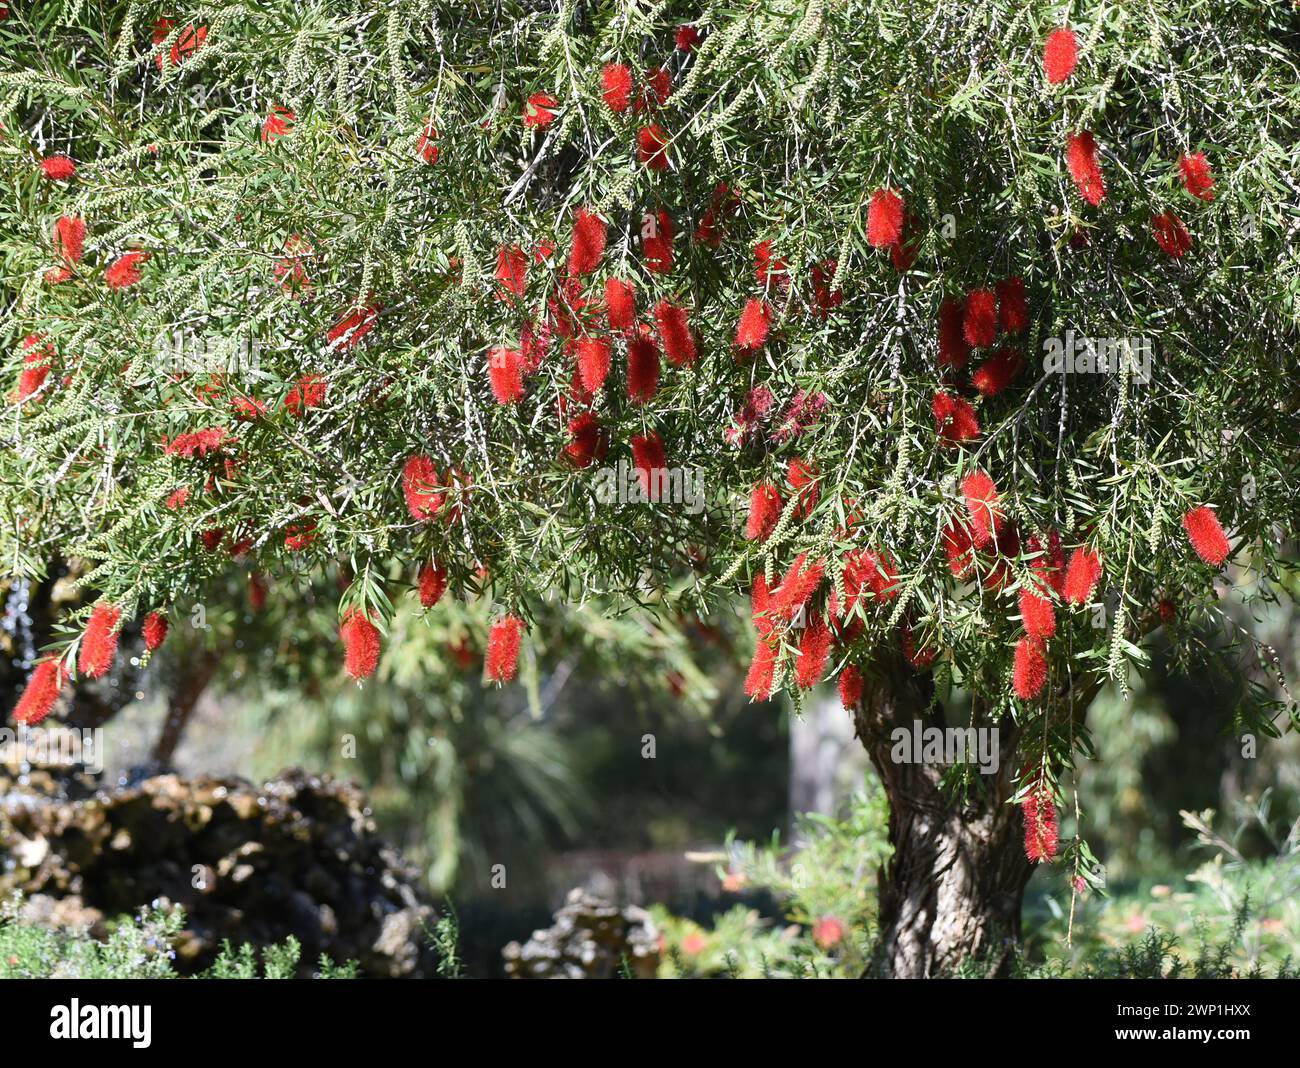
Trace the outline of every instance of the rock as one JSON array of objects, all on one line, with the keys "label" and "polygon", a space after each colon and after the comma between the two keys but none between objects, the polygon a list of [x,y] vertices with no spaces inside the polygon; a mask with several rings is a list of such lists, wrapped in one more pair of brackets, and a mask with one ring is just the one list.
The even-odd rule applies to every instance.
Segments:
[{"label": "rock", "polygon": [[186,909],[186,928],[177,944],[176,969],[188,975],[210,966],[225,940],[262,946],[293,936],[301,943],[300,973],[309,975],[323,952],[336,962],[357,961],[362,974],[386,977],[435,976],[436,958],[422,931],[437,919],[418,885],[418,872],[379,837],[362,792],[356,786],[294,770],[257,788],[243,779],[202,777],[191,781],[160,774],[112,791],[81,779],[58,781],[42,773],[9,779],[0,768],[0,861],[7,854],[14,862],[0,865],[0,897],[19,889],[25,896],[24,915],[47,926],[103,929],[105,921],[160,900],[178,903]]},{"label": "rock", "polygon": [[579,888],[568,893],[565,904],[555,913],[555,923],[549,928],[535,931],[526,943],[511,942],[503,950],[505,972],[511,978],[613,978],[623,975],[624,962],[634,978],[655,978],[660,960],[660,935],[649,912],[636,906],[618,907]]}]

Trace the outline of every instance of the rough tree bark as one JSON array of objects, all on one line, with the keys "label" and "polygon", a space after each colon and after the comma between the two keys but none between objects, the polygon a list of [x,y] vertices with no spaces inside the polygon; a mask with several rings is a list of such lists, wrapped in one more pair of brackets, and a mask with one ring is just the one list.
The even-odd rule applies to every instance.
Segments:
[{"label": "rough tree bark", "polygon": [[880,662],[878,676],[870,680],[855,714],[856,730],[885,788],[890,808],[889,837],[894,853],[879,876],[879,965],[892,978],[928,978],[950,973],[965,960],[979,957],[994,975],[1006,967],[1011,946],[1019,940],[1022,899],[1032,868],[1023,853],[1023,825],[1020,808],[1006,803],[1014,792],[1016,729],[1009,726],[1001,731],[998,772],[983,777],[962,803],[953,803],[941,786],[943,766],[896,762],[891,755],[896,727],[910,728],[917,719],[925,726],[945,727],[945,709],[936,700],[931,675],[913,671],[903,658],[895,656]]}]

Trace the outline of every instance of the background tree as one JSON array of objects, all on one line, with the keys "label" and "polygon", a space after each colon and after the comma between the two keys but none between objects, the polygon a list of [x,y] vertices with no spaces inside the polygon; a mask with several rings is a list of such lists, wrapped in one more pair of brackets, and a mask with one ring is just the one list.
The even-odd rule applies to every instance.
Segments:
[{"label": "background tree", "polygon": [[[353,579],[339,601],[340,660],[354,677],[372,673],[393,613],[395,563],[414,585],[483,583],[498,606],[485,654],[488,678],[509,682],[549,600],[705,615],[750,592],[758,640],[747,692],[800,691],[834,672],[887,792],[893,853],[881,884],[881,965],[890,975],[935,975],[1018,936],[1021,895],[1033,861],[1057,860],[1076,886],[1101,879],[1081,833],[1060,839],[1056,779],[1090,745],[1084,713],[1100,686],[1145,665],[1144,641],[1165,619],[1217,613],[1225,596],[1270,596],[1289,556],[1297,439],[1288,359],[1296,341],[1295,72],[1286,4],[1217,8],[1160,0],[1143,8],[942,2],[562,3],[204,4],[166,12],[78,0],[9,13],[0,83],[3,176],[15,195],[0,215],[14,389],[0,466],[4,555],[17,575],[37,574],[52,549],[89,565],[80,581],[98,600],[68,617],[17,709],[30,722],[77,676],[108,670],[117,628],[226,580],[230,547],[265,573],[304,575],[342,559]],[[918,720],[997,729],[1000,772],[896,762],[891,732]],[[1235,730],[1271,735],[1279,708],[1261,693],[1237,708]]]}]

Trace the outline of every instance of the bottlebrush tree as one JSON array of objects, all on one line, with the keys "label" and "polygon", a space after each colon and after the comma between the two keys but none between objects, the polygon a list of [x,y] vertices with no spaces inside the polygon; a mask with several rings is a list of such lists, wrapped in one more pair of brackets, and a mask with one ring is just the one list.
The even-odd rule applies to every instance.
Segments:
[{"label": "bottlebrush tree", "polygon": [[[1051,862],[1078,887],[1101,878],[1074,813],[1059,827],[1059,779],[1088,748],[1086,706],[1101,686],[1142,668],[1151,631],[1167,624],[1190,651],[1230,597],[1270,597],[1290,557],[1297,451],[1296,74],[1285,5],[1076,5],[883,0],[725,3],[271,3],[172,5],[73,2],[12,5],[0,28],[5,324],[10,379],[0,471],[4,557],[18,574],[37,574],[51,552],[85,562],[86,607],[69,616],[18,704],[28,722],[111,658],[114,629],[197,596],[242,562],[267,574],[309,573],[345,558],[355,578],[338,603],[339,664],[364,677],[380,657],[394,598],[479,576],[496,602],[486,674],[507,683],[541,605],[556,599],[706,614],[739,596],[751,598],[756,646],[746,686],[754,698],[835,678],[890,797],[893,855],[881,884],[880,962],[889,975],[934,975],[1014,940],[1031,862]],[[893,729],[957,718],[998,732],[999,771],[894,762]],[[1262,699],[1241,708],[1236,729],[1273,734],[1278,709]]]}]

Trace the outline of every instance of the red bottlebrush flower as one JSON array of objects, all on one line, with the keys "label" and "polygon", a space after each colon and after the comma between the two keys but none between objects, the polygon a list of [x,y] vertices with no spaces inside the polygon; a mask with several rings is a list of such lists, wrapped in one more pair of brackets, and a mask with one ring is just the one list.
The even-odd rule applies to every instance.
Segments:
[{"label": "red bottlebrush flower", "polygon": [[945,528],[942,537],[944,550],[948,560],[950,570],[955,578],[964,578],[969,574],[974,565],[973,543],[970,528],[960,521],[955,521]]},{"label": "red bottlebrush flower", "polygon": [[673,262],[673,244],[675,233],[673,221],[667,211],[661,209],[656,213],[652,232],[642,234],[642,254],[645,268],[653,273],[666,273],[672,270]]},{"label": "red bottlebrush flower", "polygon": [[977,416],[971,405],[963,398],[940,391],[935,394],[932,403],[932,410],[940,438],[949,444],[959,444],[978,439],[981,431]]},{"label": "red bottlebrush flower", "polygon": [[247,422],[252,421],[264,415],[267,410],[267,404],[255,398],[239,396],[231,399],[231,404],[236,419]]},{"label": "red bottlebrush flower", "polygon": [[1043,65],[1049,84],[1059,84],[1067,80],[1076,67],[1078,56],[1078,41],[1073,31],[1067,28],[1060,28],[1051,33],[1046,39],[1043,55]]},{"label": "red bottlebrush flower", "polygon": [[1057,814],[1051,793],[1045,784],[1041,784],[1026,796],[1022,805],[1025,830],[1025,857],[1032,863],[1050,862],[1056,855],[1058,844]]},{"label": "red bottlebrush flower", "polygon": [[316,520],[307,520],[302,522],[286,525],[283,541],[284,547],[290,552],[300,552],[308,548],[314,541],[316,537]]},{"label": "red bottlebrush flower", "polygon": [[1027,300],[1024,280],[1019,277],[1014,277],[996,284],[1000,320],[1002,328],[1007,334],[1017,334],[1025,330],[1028,324]]},{"label": "red bottlebrush flower", "polygon": [[759,298],[750,298],[746,303],[739,320],[735,337],[736,348],[745,356],[752,356],[760,350],[766,342],[770,331],[772,314],[770,306]]},{"label": "red bottlebrush flower", "polygon": [[220,451],[227,438],[226,431],[218,426],[197,431],[179,434],[164,447],[164,454],[188,458],[201,457]]},{"label": "red bottlebrush flower", "polygon": [[770,483],[758,483],[751,491],[750,506],[745,529],[746,540],[764,541],[769,536],[779,520],[782,509],[782,501],[778,489]]},{"label": "red bottlebrush flower", "polygon": [[654,308],[654,316],[665,354],[673,365],[679,367],[688,367],[694,364],[698,356],[694,339],[690,329],[687,310],[670,302],[666,299],[661,299]]},{"label": "red bottlebrush flower", "polygon": [[891,189],[878,189],[872,193],[868,208],[868,240],[872,247],[881,248],[897,245],[902,235],[904,219],[904,201],[896,191]]},{"label": "red bottlebrush flower", "polygon": [[660,500],[667,473],[664,445],[661,437],[656,431],[643,436],[634,436],[631,441],[634,465],[637,470],[641,487],[647,499],[653,502]]},{"label": "red bottlebrush flower", "polygon": [[568,423],[570,439],[564,450],[565,455],[577,468],[586,468],[604,452],[605,442],[598,419],[592,412],[583,412]]},{"label": "red bottlebrush flower", "polygon": [[1101,574],[1101,560],[1097,553],[1081,546],[1072,553],[1066,570],[1062,588],[1063,597],[1068,603],[1080,605],[1089,602]]},{"label": "red bottlebrush flower", "polygon": [[[192,23],[186,25],[180,32],[170,51],[170,59],[172,66],[180,66],[184,60],[195,53],[205,42],[208,31],[207,27],[203,25],[196,27]],[[155,21],[152,26],[152,43],[158,45],[165,41],[176,24],[173,19],[162,18]],[[155,58],[155,64],[161,70],[164,65],[164,55],[160,53]]]},{"label": "red bottlebrush flower", "polygon": [[755,274],[759,285],[766,288],[774,284],[782,289],[788,288],[790,280],[788,263],[774,254],[774,241],[765,240],[756,244],[754,252],[755,264]]},{"label": "red bottlebrush flower", "polygon": [[142,633],[146,650],[150,652],[154,651],[162,645],[168,635],[169,625],[167,618],[162,612],[152,611],[146,616],[142,626]]},{"label": "red bottlebrush flower", "polygon": [[643,404],[652,399],[657,389],[660,373],[660,357],[658,349],[653,340],[648,334],[642,333],[628,341],[628,365],[627,394],[630,401],[637,405]]},{"label": "red bottlebrush flower", "polygon": [[524,394],[522,355],[518,350],[497,346],[489,350],[487,361],[489,374],[489,382],[492,393],[497,403],[503,405],[514,404],[521,400]]},{"label": "red bottlebrush flower", "polygon": [[577,364],[583,388],[588,394],[594,394],[603,387],[611,366],[611,346],[608,340],[593,336],[584,336],[577,341]]},{"label": "red bottlebrush flower", "polygon": [[734,215],[739,206],[739,199],[734,191],[725,181],[716,186],[710,198],[710,203],[694,233],[695,240],[715,248],[720,244],[722,236],[720,222]]},{"label": "red bottlebrush flower", "polygon": [[609,326],[611,330],[624,332],[632,329],[635,319],[635,292],[633,283],[611,277],[605,284],[605,301]]},{"label": "red bottlebrush flower", "polygon": [[1191,236],[1182,220],[1174,212],[1155,214],[1151,220],[1152,230],[1158,244],[1170,256],[1180,258],[1190,250],[1192,243]]},{"label": "red bottlebrush flower", "polygon": [[52,346],[45,342],[44,335],[32,334],[24,338],[22,345],[24,351],[23,362],[23,369],[20,375],[18,390],[18,401],[26,400],[37,392],[44,383],[51,369],[55,354]]},{"label": "red bottlebrush flower", "polygon": [[218,549],[225,535],[224,529],[220,528],[209,528],[200,533],[200,540],[207,552],[212,553]]},{"label": "red bottlebrush flower", "polygon": [[844,936],[844,925],[839,919],[832,916],[818,918],[812,929],[812,936],[815,944],[824,951],[828,951],[840,943]]},{"label": "red bottlebrush flower", "polygon": [[72,276],[72,272],[70,268],[66,267],[52,267],[47,269],[43,276],[43,280],[50,285],[56,285],[68,281]]},{"label": "red bottlebrush flower", "polygon": [[46,658],[37,663],[12,713],[13,721],[19,725],[34,726],[44,720],[53,709],[63,685],[68,679],[68,673],[61,660],[54,658]]},{"label": "red bottlebrush flower", "polygon": [[1022,356],[1013,348],[1003,347],[972,373],[971,382],[979,393],[987,397],[994,397],[1001,393],[1018,374],[1023,364]]},{"label": "red bottlebrush flower", "polygon": [[377,304],[371,304],[345,314],[327,331],[327,345],[337,351],[346,351],[358,345],[374,328],[380,308]]},{"label": "red bottlebrush flower", "polygon": [[996,485],[989,475],[982,470],[977,469],[966,476],[962,482],[962,490],[970,517],[970,533],[972,544],[980,549],[989,545],[1002,527],[1004,518]]},{"label": "red bottlebrush flower", "polygon": [[265,579],[256,572],[249,575],[248,586],[249,607],[255,612],[260,612],[265,608],[267,593],[267,587]]},{"label": "red bottlebrush flower", "polygon": [[485,663],[487,677],[490,681],[509,682],[515,677],[524,624],[519,618],[509,615],[495,622],[490,630]]},{"label": "red bottlebrush flower", "polygon": [[801,635],[795,669],[797,685],[802,689],[807,689],[817,684],[823,678],[831,646],[831,634],[824,618],[820,613],[812,613],[809,617]]},{"label": "red bottlebrush flower", "polygon": [[1067,136],[1067,164],[1069,172],[1082,198],[1093,206],[1097,206],[1105,199],[1106,189],[1098,158],[1098,148],[1096,140],[1092,133],[1085,131]]},{"label": "red bottlebrush flower", "polygon": [[1032,535],[1027,541],[1025,550],[1034,557],[1030,562],[1030,566],[1041,586],[1050,589],[1059,595],[1063,595],[1064,585],[1065,562],[1059,534],[1053,529],[1047,536],[1047,546],[1045,550],[1037,537]]},{"label": "red bottlebrush flower", "polygon": [[771,697],[774,686],[775,670],[780,649],[779,643],[773,639],[760,635],[747,674],[744,685],[745,693],[753,700],[765,700]]},{"label": "red bottlebrush flower", "polygon": [[621,63],[611,63],[604,66],[601,77],[602,95],[605,105],[614,113],[624,113],[629,107],[633,85],[633,75],[629,67]]},{"label": "red bottlebrush flower", "polygon": [[540,129],[548,127],[555,119],[555,113],[560,105],[553,97],[546,93],[533,93],[527,100],[523,112],[523,125],[527,128],[535,128]]},{"label": "red bottlebrush flower", "polygon": [[968,344],[975,348],[986,348],[992,345],[996,337],[998,324],[997,309],[997,298],[993,291],[985,289],[977,289],[968,294],[964,305],[963,326],[963,337]]},{"label": "red bottlebrush flower", "polygon": [[310,278],[307,273],[304,258],[314,251],[310,242],[300,234],[290,234],[285,241],[283,250],[285,254],[277,259],[273,267],[273,274],[283,291],[290,293],[296,289],[303,290],[310,287]]},{"label": "red bottlebrush flower", "polygon": [[40,164],[40,168],[45,178],[52,181],[66,181],[72,178],[76,172],[76,165],[70,157],[61,154],[57,154],[43,158]]},{"label": "red bottlebrush flower", "polygon": [[1215,513],[1208,506],[1200,506],[1190,509],[1184,516],[1182,522],[1194,551],[1206,563],[1217,568],[1223,564],[1230,554],[1231,549],[1229,541]]},{"label": "red bottlebrush flower", "polygon": [[804,518],[808,517],[816,506],[819,498],[818,470],[803,458],[792,458],[787,465],[787,481],[800,499],[795,513]]},{"label": "red bottlebrush flower", "polygon": [[1042,593],[1028,587],[1023,587],[1019,593],[1019,606],[1025,631],[1030,638],[1040,641],[1046,641],[1054,635],[1056,630],[1056,622],[1054,609],[1051,600]]},{"label": "red bottlebrush flower", "polygon": [[914,632],[911,626],[904,623],[901,628],[902,647],[905,658],[917,669],[925,669],[931,667],[937,656],[937,650],[930,646],[923,646],[918,648]]},{"label": "red bottlebrush flower", "polygon": [[301,417],[307,410],[321,406],[324,402],[327,386],[325,379],[318,374],[309,374],[299,378],[284,399],[284,407],[294,416]]},{"label": "red bottlebrush flower", "polygon": [[1047,676],[1047,666],[1042,643],[1031,637],[1024,637],[1017,643],[1014,659],[1013,682],[1014,694],[1023,700],[1031,700],[1040,694],[1046,682]]},{"label": "red bottlebrush flower", "polygon": [[498,250],[495,277],[498,283],[497,295],[499,300],[510,301],[510,295],[521,298],[525,295],[527,272],[527,255],[517,246],[503,246]]},{"label": "red bottlebrush flower", "polygon": [[864,688],[864,679],[859,668],[853,665],[847,665],[841,671],[838,682],[839,695],[844,708],[849,711],[854,711],[861,699]]},{"label": "red bottlebrush flower", "polygon": [[99,678],[107,673],[116,655],[119,637],[118,626],[121,616],[121,609],[102,602],[94,607],[81,640],[78,657],[78,671],[91,678]]},{"label": "red bottlebrush flower", "polygon": [[645,86],[636,106],[637,112],[652,106],[663,107],[667,102],[671,93],[671,75],[667,68],[660,67],[655,69],[646,71],[644,76]]},{"label": "red bottlebrush flower", "polygon": [[859,599],[867,592],[884,601],[893,600],[898,594],[897,569],[886,554],[860,548],[846,555],[844,572],[845,604],[845,616],[853,612]]},{"label": "red bottlebrush flower", "polygon": [[800,553],[787,571],[779,587],[771,595],[771,611],[774,616],[792,619],[810,599],[819,587],[824,576],[825,564],[820,559],[809,565],[806,561],[807,553]]},{"label": "red bottlebrush flower", "polygon": [[426,122],[417,143],[417,155],[428,165],[436,164],[440,154],[439,148],[437,144],[438,132],[433,125],[431,116]]},{"label": "red bottlebrush flower", "polygon": [[148,254],[140,251],[132,251],[124,254],[113,261],[105,271],[104,279],[107,286],[114,290],[122,290],[138,284],[142,278],[140,267],[148,258]]},{"label": "red bottlebrush flower", "polygon": [[187,503],[190,493],[189,487],[180,487],[173,491],[167,498],[164,505],[169,509],[174,511],[180,509]]},{"label": "red bottlebrush flower", "polygon": [[674,37],[675,41],[675,47],[679,50],[688,52],[694,49],[700,38],[700,33],[696,25],[684,24],[677,27]]},{"label": "red bottlebrush flower", "polygon": [[55,222],[54,233],[54,244],[56,252],[65,263],[72,264],[80,262],[83,257],[86,226],[84,219],[74,216],[62,216]]},{"label": "red bottlebrush flower", "polygon": [[1167,625],[1173,622],[1177,617],[1177,607],[1174,602],[1166,598],[1159,600],[1157,607],[1157,612],[1160,619],[1163,623]]},{"label": "red bottlebrush flower", "polygon": [[402,488],[407,507],[412,518],[421,521],[431,520],[443,506],[445,495],[441,488],[440,477],[432,459],[425,454],[412,454],[404,463],[402,474]]},{"label": "red bottlebrush flower", "polygon": [[432,563],[424,563],[420,569],[418,577],[418,594],[420,602],[423,608],[428,609],[434,607],[442,597],[447,585],[447,576],[445,570]]},{"label": "red bottlebrush flower", "polygon": [[262,142],[269,145],[274,143],[280,138],[292,132],[293,126],[296,121],[296,115],[294,111],[279,104],[272,106],[262,124],[260,137]]},{"label": "red bottlebrush flower", "polygon": [[775,628],[774,622],[769,615],[771,607],[771,595],[764,575],[760,572],[755,578],[751,590],[751,618],[756,628],[760,634],[766,636],[771,634]]},{"label": "red bottlebrush flower", "polygon": [[813,287],[816,312],[821,318],[827,317],[833,309],[842,304],[844,293],[838,289],[832,291],[830,288],[838,270],[838,261],[832,257],[812,266],[810,271]]},{"label": "red bottlebrush flower", "polygon": [[1184,154],[1178,163],[1184,185],[1188,193],[1204,201],[1209,202],[1215,200],[1214,183],[1210,165],[1204,153]]},{"label": "red bottlebrush flower", "polygon": [[780,426],[775,429],[771,436],[773,441],[779,444],[799,436],[817,423],[828,403],[827,395],[821,392],[813,393],[803,390],[798,390],[782,416]]},{"label": "red bottlebrush flower", "polygon": [[381,641],[379,632],[371,620],[361,610],[353,609],[348,613],[340,627],[339,633],[345,648],[345,670],[351,678],[359,680],[372,676],[377,667],[381,648]]},{"label": "red bottlebrush flower", "polygon": [[963,327],[965,315],[964,302],[948,298],[942,303],[939,316],[938,347],[938,361],[940,366],[958,370],[964,367],[968,360],[971,352],[971,346],[966,340]]},{"label": "red bottlebrush flower", "polygon": [[585,208],[581,208],[574,215],[572,242],[568,262],[568,271],[571,276],[578,276],[595,271],[606,248],[607,236],[606,223],[595,213]]},{"label": "red bottlebrush flower", "polygon": [[652,170],[662,171],[668,169],[669,161],[667,153],[668,136],[665,130],[658,124],[651,124],[641,128],[637,135],[637,160]]}]

